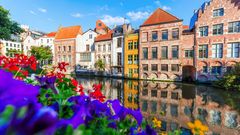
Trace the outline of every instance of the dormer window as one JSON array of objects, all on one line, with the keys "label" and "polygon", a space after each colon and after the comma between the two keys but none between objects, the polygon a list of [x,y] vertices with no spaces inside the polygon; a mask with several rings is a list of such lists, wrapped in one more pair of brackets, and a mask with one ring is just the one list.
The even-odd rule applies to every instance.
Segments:
[{"label": "dormer window", "polygon": [[213,10],[213,17],[217,17],[225,15],[224,14],[224,9],[222,8],[217,9]]},{"label": "dormer window", "polygon": [[102,25],[102,23],[98,23],[98,26],[101,27]]},{"label": "dormer window", "polygon": [[92,39],[92,34],[89,34],[89,39]]}]

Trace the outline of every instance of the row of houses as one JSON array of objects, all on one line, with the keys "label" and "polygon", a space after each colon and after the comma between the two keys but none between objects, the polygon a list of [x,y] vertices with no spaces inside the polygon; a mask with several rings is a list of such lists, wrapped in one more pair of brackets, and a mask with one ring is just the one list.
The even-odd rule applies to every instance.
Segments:
[{"label": "row of houses", "polygon": [[138,30],[134,30],[130,24],[125,24],[116,26],[112,29],[105,25],[101,20],[97,20],[95,28],[83,32],[81,26],[59,27],[58,31],[37,37],[33,32],[26,37],[23,42],[23,49],[26,54],[32,45],[47,45],[51,47],[54,55],[53,59],[54,63],[63,62],[71,63],[67,70],[72,71],[76,68],[81,69],[96,70],[95,64],[98,60],[102,60],[105,64],[104,72],[106,75],[126,77],[127,78],[164,80],[179,81],[183,80],[194,81],[213,81],[223,76],[226,72],[230,71],[235,64],[240,61],[240,10],[240,4],[239,0],[212,0],[203,4],[199,9],[195,11],[189,26],[183,24],[183,20],[159,8],[155,11],[145,20]]}]

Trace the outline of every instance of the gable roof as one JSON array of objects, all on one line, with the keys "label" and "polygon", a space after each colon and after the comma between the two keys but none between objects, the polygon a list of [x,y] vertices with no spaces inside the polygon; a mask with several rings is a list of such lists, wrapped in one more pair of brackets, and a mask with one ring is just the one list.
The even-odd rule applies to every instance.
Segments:
[{"label": "gable roof", "polygon": [[95,42],[106,41],[113,39],[112,38],[112,33],[114,32],[111,31],[106,34],[100,35],[96,37]]},{"label": "gable roof", "polygon": [[57,32],[52,32],[45,35],[47,37],[55,37],[55,36]]},{"label": "gable roof", "polygon": [[71,26],[69,27],[64,27],[60,28],[56,34],[55,39],[63,39],[76,38],[78,34],[82,34],[82,30],[81,26]]},{"label": "gable roof", "polygon": [[82,34],[83,35],[86,33],[90,31],[95,32],[97,35],[98,33],[90,28],[91,29],[89,29]]},{"label": "gable roof", "polygon": [[173,15],[160,8],[158,8],[158,9],[153,12],[153,14],[140,26],[145,26],[157,24],[172,22],[179,21],[183,21]]}]

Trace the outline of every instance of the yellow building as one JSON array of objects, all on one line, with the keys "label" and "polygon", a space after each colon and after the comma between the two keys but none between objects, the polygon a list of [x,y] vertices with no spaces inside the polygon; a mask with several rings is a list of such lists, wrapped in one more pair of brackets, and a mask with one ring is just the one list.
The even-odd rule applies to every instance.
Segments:
[{"label": "yellow building", "polygon": [[134,32],[136,33],[129,34],[125,36],[124,57],[124,76],[125,78],[129,78],[138,79],[139,69],[139,65],[138,67],[139,62],[138,45],[139,45],[138,38],[138,32]]},{"label": "yellow building", "polygon": [[127,109],[128,108],[136,110],[139,108],[138,102],[139,100],[139,92],[138,94],[139,85],[138,81],[134,80],[127,80],[129,81],[124,81],[124,105]]}]

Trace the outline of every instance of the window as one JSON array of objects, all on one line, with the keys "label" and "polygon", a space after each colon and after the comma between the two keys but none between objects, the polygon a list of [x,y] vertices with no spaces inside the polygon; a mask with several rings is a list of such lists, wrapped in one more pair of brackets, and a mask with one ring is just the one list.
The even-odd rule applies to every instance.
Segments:
[{"label": "window", "polygon": [[213,25],[213,35],[222,35],[223,33],[223,24],[216,24],[218,25]]},{"label": "window", "polygon": [[49,39],[47,39],[47,43],[49,43]]},{"label": "window", "polygon": [[167,59],[168,57],[168,47],[167,46],[164,46],[162,47],[161,56],[162,59]]},{"label": "window", "polygon": [[240,31],[240,21],[236,21],[238,22],[230,22],[228,25],[228,32],[231,33],[239,33]]},{"label": "window", "polygon": [[138,68],[135,68],[134,71],[134,73],[138,73]]},{"label": "window", "polygon": [[142,67],[143,67],[143,71],[148,71],[148,65],[147,64],[143,64]]},{"label": "window", "polygon": [[66,46],[63,46],[63,50],[65,53],[66,49]]},{"label": "window", "polygon": [[200,45],[199,48],[199,58],[208,58],[208,46],[206,45]]},{"label": "window", "polygon": [[138,64],[138,55],[134,55],[134,64]]},{"label": "window", "polygon": [[66,62],[67,62],[66,57],[66,55],[63,55],[63,61]]},{"label": "window", "polygon": [[58,47],[58,51],[61,51],[61,47],[59,45]]},{"label": "window", "polygon": [[108,51],[111,51],[111,44],[109,44],[108,47]]},{"label": "window", "polygon": [[71,50],[71,46],[68,46],[69,53]]},{"label": "window", "polygon": [[148,33],[147,32],[143,32],[142,35],[142,42],[147,42],[148,40]]},{"label": "window", "polygon": [[89,34],[89,39],[92,39],[92,34]]},{"label": "window", "polygon": [[133,64],[133,56],[132,55],[128,55],[128,64]]},{"label": "window", "polygon": [[8,43],[6,43],[6,46],[8,46]]},{"label": "window", "polygon": [[162,30],[162,40],[168,40],[168,30],[164,30],[163,32]]},{"label": "window", "polygon": [[227,57],[230,58],[239,58],[240,48],[240,42],[236,43],[231,43],[227,45],[228,49],[227,47]]},{"label": "window", "polygon": [[130,41],[128,44],[128,50],[132,50],[133,48],[133,41]]},{"label": "window", "polygon": [[12,43],[10,43],[10,47],[12,47]]},{"label": "window", "polygon": [[154,71],[158,71],[158,65],[156,64],[152,64],[151,66],[151,70]]},{"label": "window", "polygon": [[101,52],[101,45],[98,45],[98,52]]},{"label": "window", "polygon": [[122,65],[122,53],[117,53],[117,65]]},{"label": "window", "polygon": [[221,44],[215,44],[213,45],[212,46],[212,58],[222,58],[223,50],[223,45]]},{"label": "window", "polygon": [[208,73],[208,67],[207,66],[203,66],[203,71],[201,72],[205,73]]},{"label": "window", "polygon": [[103,48],[103,52],[106,52],[106,45],[104,43]]},{"label": "window", "polygon": [[88,43],[86,46],[86,51],[90,51],[90,47]]},{"label": "window", "polygon": [[179,72],[179,65],[177,64],[172,64],[171,67],[171,71]]},{"label": "window", "polygon": [[41,39],[41,43],[43,43],[43,39]]},{"label": "window", "polygon": [[16,47],[16,44],[14,44],[14,47]]},{"label": "window", "polygon": [[102,25],[102,23],[98,23],[98,26],[101,27]]},{"label": "window", "polygon": [[134,42],[134,49],[138,49],[138,42]]},{"label": "window", "polygon": [[193,58],[193,50],[185,50],[185,58]]},{"label": "window", "polygon": [[71,63],[71,59],[72,61],[71,56],[72,55],[68,55],[69,61],[70,65]]},{"label": "window", "polygon": [[173,58],[177,59],[178,57],[178,52],[179,54],[178,47],[179,46],[172,46],[172,58]]},{"label": "window", "polygon": [[158,39],[158,32],[157,31],[153,31],[152,34],[152,41],[157,41]]},{"label": "window", "polygon": [[208,36],[208,26],[202,26],[204,27],[199,27],[199,33],[200,37],[204,37]]},{"label": "window", "polygon": [[179,29],[173,29],[172,32],[172,39],[179,39]]},{"label": "window", "polygon": [[217,9],[213,10],[213,17],[217,17],[225,15],[224,14],[224,9],[222,8]]},{"label": "window", "polygon": [[168,65],[166,64],[161,64],[161,71],[168,71]]},{"label": "window", "polygon": [[117,45],[118,49],[120,47],[122,47],[122,38],[117,38]]},{"label": "window", "polygon": [[158,51],[157,53],[157,47],[153,47],[152,50],[152,59],[157,59],[158,53],[157,55]]},{"label": "window", "polygon": [[148,48],[143,48],[143,59],[148,59]]},{"label": "window", "polygon": [[212,69],[211,73],[216,75],[219,74],[217,75],[221,74],[221,71],[222,67],[220,66],[213,66]]},{"label": "window", "polygon": [[85,62],[91,61],[91,53],[87,52],[83,52],[85,53],[80,53],[80,61]]}]

